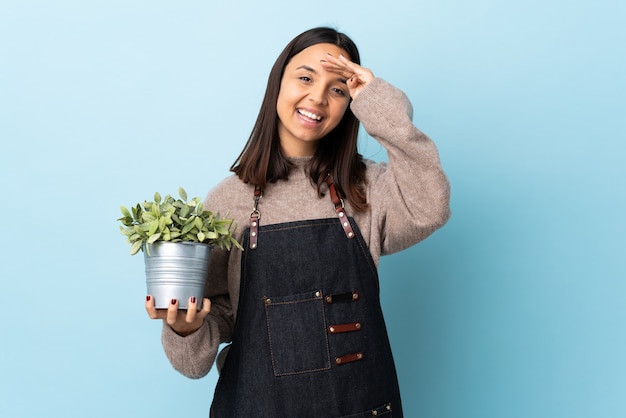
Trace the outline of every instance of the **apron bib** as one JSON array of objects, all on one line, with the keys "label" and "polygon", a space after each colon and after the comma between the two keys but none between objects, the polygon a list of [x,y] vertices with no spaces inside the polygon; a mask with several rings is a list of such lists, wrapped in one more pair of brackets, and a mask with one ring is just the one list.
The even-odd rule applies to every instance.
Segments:
[{"label": "apron bib", "polygon": [[237,417],[331,417],[402,417],[399,388],[394,364],[379,299],[378,274],[372,258],[354,220],[343,214],[339,218],[319,219],[261,226],[255,225],[244,234],[239,307],[231,344],[224,366],[221,371],[211,408],[211,418]]}]

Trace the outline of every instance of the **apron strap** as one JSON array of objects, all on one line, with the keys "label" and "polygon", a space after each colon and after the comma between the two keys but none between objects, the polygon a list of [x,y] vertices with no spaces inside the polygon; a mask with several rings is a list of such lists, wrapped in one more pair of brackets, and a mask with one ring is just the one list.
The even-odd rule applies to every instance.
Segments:
[{"label": "apron strap", "polygon": [[326,178],[326,182],[328,186],[330,193],[330,197],[332,202],[335,206],[335,210],[340,221],[343,229],[346,234],[347,238],[354,238],[355,234],[351,226],[345,211],[344,202],[340,194],[336,189],[330,173]]},{"label": "apron strap", "polygon": [[250,216],[250,249],[256,249],[258,245],[257,238],[258,240],[258,230],[260,217],[260,213],[258,209],[258,204],[260,199],[263,195],[262,190],[259,186],[255,186],[254,195],[254,204],[252,212]]},{"label": "apron strap", "polygon": [[[331,200],[335,207],[336,212],[346,236],[350,239],[355,237],[355,234],[346,214],[344,202],[340,194],[336,189],[330,173],[325,180],[328,186]],[[263,191],[259,186],[255,186],[254,195],[254,205],[250,217],[250,248],[255,250],[258,246],[258,237],[259,221],[261,216],[258,208],[258,204],[263,195]]]}]

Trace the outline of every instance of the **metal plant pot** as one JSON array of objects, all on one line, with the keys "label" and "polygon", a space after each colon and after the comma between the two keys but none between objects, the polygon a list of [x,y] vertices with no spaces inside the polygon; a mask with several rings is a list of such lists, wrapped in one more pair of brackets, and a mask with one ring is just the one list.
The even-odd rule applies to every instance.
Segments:
[{"label": "metal plant pot", "polygon": [[190,297],[195,296],[198,303],[197,309],[201,308],[204,289],[207,278],[210,252],[212,247],[206,244],[190,242],[157,242],[150,245],[150,256],[144,248],[144,255],[147,291],[154,299],[156,308],[165,309],[169,306],[171,299],[176,298],[179,302],[179,309],[186,309]]}]

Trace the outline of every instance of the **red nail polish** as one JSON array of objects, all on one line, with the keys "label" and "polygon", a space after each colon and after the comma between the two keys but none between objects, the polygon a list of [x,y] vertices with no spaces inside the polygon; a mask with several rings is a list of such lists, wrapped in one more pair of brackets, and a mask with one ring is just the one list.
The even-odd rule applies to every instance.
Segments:
[{"label": "red nail polish", "polygon": [[190,300],[191,303],[196,303],[196,297],[194,296],[192,296]]},{"label": "red nail polish", "polygon": [[151,296],[149,295],[146,296],[146,301],[150,301],[151,300]]},{"label": "red nail polish", "polygon": [[171,298],[171,304],[174,305],[175,305],[177,301],[174,297],[172,300]]}]

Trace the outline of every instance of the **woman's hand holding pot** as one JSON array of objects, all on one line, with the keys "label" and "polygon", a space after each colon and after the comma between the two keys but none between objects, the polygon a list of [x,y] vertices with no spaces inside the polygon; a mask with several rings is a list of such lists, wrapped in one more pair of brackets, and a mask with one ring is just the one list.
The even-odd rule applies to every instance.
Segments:
[{"label": "woman's hand holding pot", "polygon": [[154,303],[154,299],[150,294],[146,298],[145,307],[148,314],[151,319],[162,319],[178,334],[182,336],[188,335],[198,330],[201,326],[205,318],[210,312],[211,303],[208,298],[204,298],[202,302],[202,306],[201,310],[197,311],[197,301],[195,297],[191,297],[188,302],[188,307],[186,311],[178,309],[179,304],[177,299],[172,299],[167,309],[156,309]]}]

